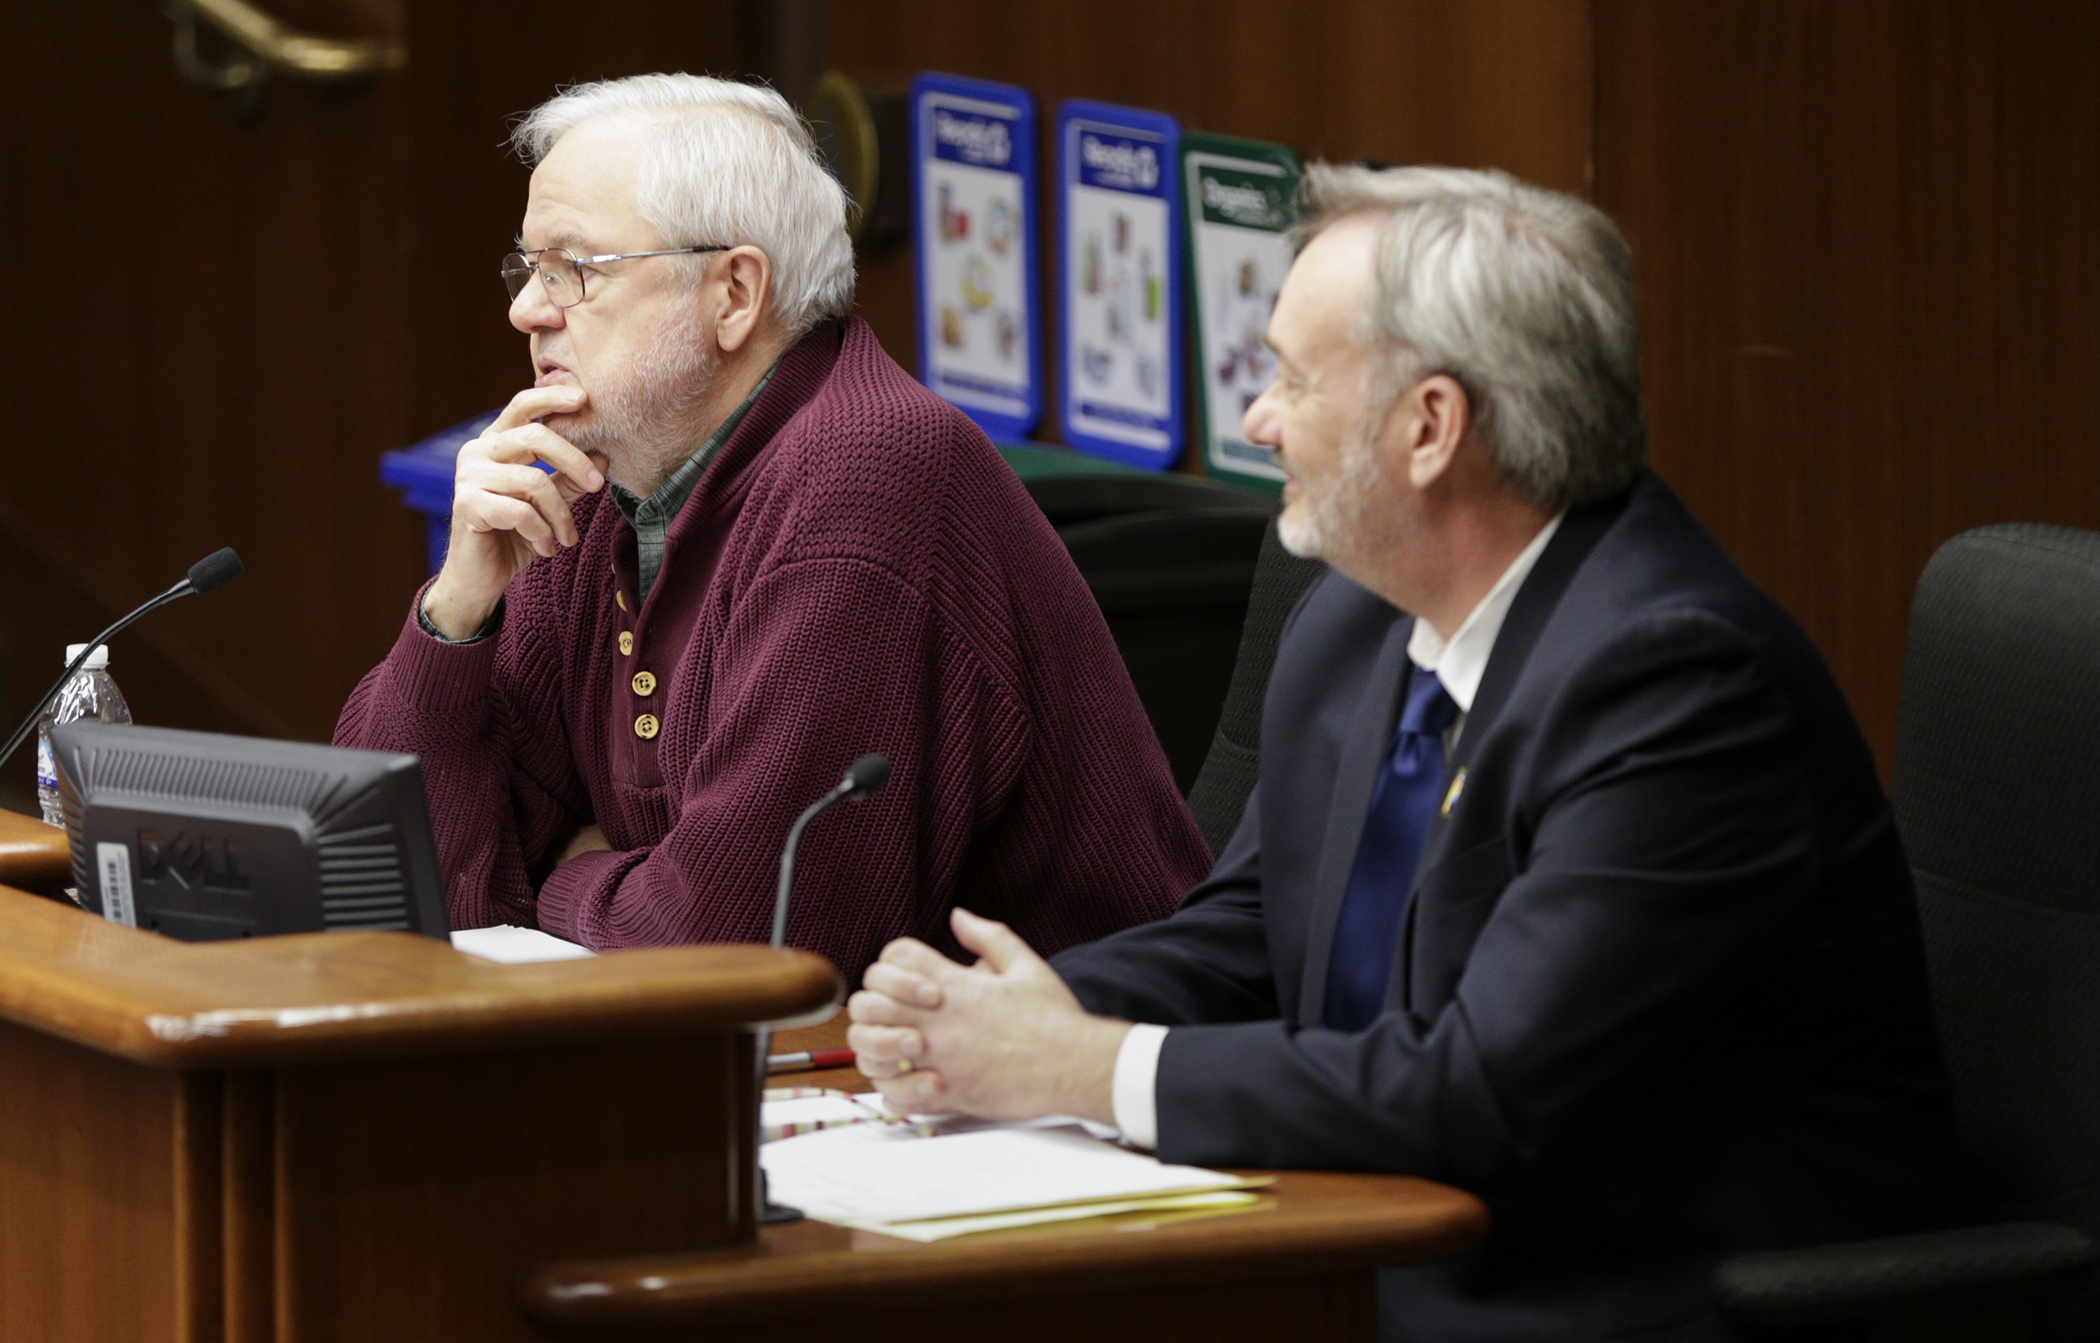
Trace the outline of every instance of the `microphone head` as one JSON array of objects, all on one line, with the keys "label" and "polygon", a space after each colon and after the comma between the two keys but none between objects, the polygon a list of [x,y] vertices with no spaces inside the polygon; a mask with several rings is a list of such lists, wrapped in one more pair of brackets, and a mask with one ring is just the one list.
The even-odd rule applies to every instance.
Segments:
[{"label": "microphone head", "polygon": [[860,801],[880,790],[887,782],[891,773],[891,764],[887,757],[878,753],[871,753],[856,759],[846,772],[840,786],[843,796],[855,801]]},{"label": "microphone head", "polygon": [[187,581],[194,593],[206,593],[226,585],[241,575],[245,568],[233,548],[227,547],[219,550],[199,561],[189,569]]}]

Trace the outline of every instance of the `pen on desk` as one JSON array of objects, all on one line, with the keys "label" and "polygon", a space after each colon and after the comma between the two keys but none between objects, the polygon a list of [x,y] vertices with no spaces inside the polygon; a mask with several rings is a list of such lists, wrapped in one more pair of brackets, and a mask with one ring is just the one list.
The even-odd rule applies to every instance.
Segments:
[{"label": "pen on desk", "polygon": [[935,1124],[930,1120],[897,1114],[889,1110],[885,1101],[873,1093],[848,1096],[853,1103],[859,1106],[878,1122],[889,1127],[909,1127],[921,1138],[935,1137]]},{"label": "pen on desk", "polygon": [[767,1069],[769,1073],[811,1070],[854,1066],[856,1056],[853,1050],[846,1048],[836,1048],[767,1055]]}]

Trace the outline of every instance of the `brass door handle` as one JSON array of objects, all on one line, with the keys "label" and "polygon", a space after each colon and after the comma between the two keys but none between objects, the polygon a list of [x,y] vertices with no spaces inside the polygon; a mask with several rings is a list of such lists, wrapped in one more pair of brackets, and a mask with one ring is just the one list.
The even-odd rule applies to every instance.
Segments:
[{"label": "brass door handle", "polygon": [[326,39],[298,32],[244,0],[171,0],[171,7],[192,13],[272,70],[298,78],[322,82],[346,82],[367,78],[405,64],[406,51],[396,44],[375,41]]},{"label": "brass door handle", "polygon": [[[400,44],[377,40],[321,38],[294,30],[246,0],[163,0],[163,7],[176,27],[174,59],[184,78],[199,87],[226,94],[243,116],[259,110],[262,88],[271,72],[312,83],[345,84],[360,82],[406,64],[407,52]],[[199,50],[198,27],[208,27],[232,50],[217,63],[206,59]]]}]

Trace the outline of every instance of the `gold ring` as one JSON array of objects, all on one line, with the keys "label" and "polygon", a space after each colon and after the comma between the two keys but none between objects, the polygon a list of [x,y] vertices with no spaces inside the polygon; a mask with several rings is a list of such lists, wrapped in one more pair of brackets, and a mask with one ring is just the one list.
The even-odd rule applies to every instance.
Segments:
[{"label": "gold ring", "polygon": [[898,1066],[898,1076],[912,1072],[914,1068],[913,1061],[907,1057],[900,1059]]}]

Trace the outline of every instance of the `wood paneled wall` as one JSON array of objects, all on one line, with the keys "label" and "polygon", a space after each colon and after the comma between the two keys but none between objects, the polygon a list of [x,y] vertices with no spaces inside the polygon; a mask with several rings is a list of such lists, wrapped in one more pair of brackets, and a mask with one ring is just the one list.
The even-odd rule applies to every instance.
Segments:
[{"label": "wood paneled wall", "polygon": [[[1653,462],[1746,569],[1800,620],[1828,657],[1885,769],[1893,749],[1910,590],[1934,548],[1967,527],[2019,519],[2100,528],[2100,452],[2093,443],[2100,355],[2100,85],[2088,71],[2100,43],[2100,8],[2075,0],[1979,6],[1959,0],[1620,0],[1378,4],[1011,3],[990,16],[958,0],[833,8],[832,61],[872,86],[900,87],[916,68],[943,68],[1026,85],[1049,107],[1075,94],[1166,109],[1190,126],[1286,141],[1310,157],[1497,166],[1555,188],[1585,192],[1623,224],[1637,252]],[[909,255],[877,255],[863,265],[863,307],[900,359],[912,352]]]},{"label": "wood paneled wall", "polygon": [[1909,594],[1933,549],[1962,530],[1996,521],[2036,521],[2100,528],[2100,124],[2100,84],[2091,74],[2100,43],[2100,8],[2081,0],[1978,5],[1958,0],[1596,0],[1594,198],[1625,227],[1635,251],[1642,296],[1645,380],[1656,464],[1747,570],[1803,623],[1833,666],[1885,767],[1894,744]]},{"label": "wood paneled wall", "polygon": [[[1041,163],[1053,164],[1050,127],[1060,100],[1081,97],[1167,111],[1187,128],[1280,141],[1309,158],[1495,166],[1566,191],[1585,188],[1589,143],[1586,5],[1580,0],[1359,0],[1306,6],[1259,0],[1029,0],[992,6],[972,0],[895,0],[832,5],[829,50],[832,63],[871,89],[903,91],[916,71],[934,69],[1017,84],[1035,93],[1044,134]],[[894,357],[916,369],[909,247],[895,246],[863,256],[859,304]],[[1053,239],[1047,191],[1042,237]],[[1040,434],[1055,439],[1053,412]]]},{"label": "wood paneled wall", "polygon": [[[2077,0],[1988,7],[1942,0],[1352,0],[1298,7],[1270,0],[838,1],[826,21],[830,62],[879,90],[929,67],[1021,83],[1049,108],[1074,95],[1166,109],[1191,127],[1282,140],[1313,157],[1492,165],[1595,198],[1625,224],[1639,258],[1655,462],[1749,570],[1797,615],[1829,656],[1884,761],[1892,744],[1907,594],[1931,548],[1967,525],[2020,518],[2100,526],[2100,456],[2088,445],[2100,331],[2100,86],[2088,74],[2100,12]],[[735,72],[755,59],[750,5],[601,0],[585,13],[549,0],[268,0],[287,19],[318,31],[395,33],[412,49],[408,69],[359,94],[276,87],[261,120],[245,127],[173,74],[167,22],[148,0],[27,0],[16,7],[17,74],[0,87],[0,124],[12,128],[0,247],[12,259],[0,354],[13,396],[0,425],[0,717],[11,719],[57,670],[58,653],[222,543],[240,547],[251,573],[228,591],[168,609],[123,641],[116,666],[144,721],[322,738],[352,683],[389,645],[423,565],[419,524],[375,478],[378,454],[504,400],[523,379],[522,341],[505,326],[493,265],[517,225],[526,175],[501,149],[508,119],[563,82],[666,67]],[[899,361],[914,366],[908,248],[864,255],[860,305]],[[18,757],[0,777],[0,803],[26,797],[28,763]]]}]

